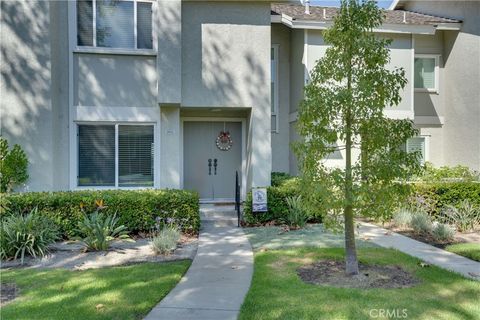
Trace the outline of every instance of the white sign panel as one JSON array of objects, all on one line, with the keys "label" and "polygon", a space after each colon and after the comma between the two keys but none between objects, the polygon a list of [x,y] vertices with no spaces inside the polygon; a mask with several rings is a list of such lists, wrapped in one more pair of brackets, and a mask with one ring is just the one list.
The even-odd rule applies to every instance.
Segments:
[{"label": "white sign panel", "polygon": [[267,200],[267,189],[265,188],[253,188],[252,191],[252,206],[253,212],[266,212],[268,211]]}]

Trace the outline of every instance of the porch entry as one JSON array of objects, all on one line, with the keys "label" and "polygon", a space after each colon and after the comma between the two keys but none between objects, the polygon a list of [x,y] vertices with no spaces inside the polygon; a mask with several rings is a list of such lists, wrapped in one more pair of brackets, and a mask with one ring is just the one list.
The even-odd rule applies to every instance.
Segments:
[{"label": "porch entry", "polygon": [[189,121],[185,121],[183,130],[184,160],[184,189],[193,190],[199,192],[201,200],[224,201],[233,201],[235,197],[235,172],[238,171],[240,178],[242,175],[241,169],[242,159],[242,122]]}]

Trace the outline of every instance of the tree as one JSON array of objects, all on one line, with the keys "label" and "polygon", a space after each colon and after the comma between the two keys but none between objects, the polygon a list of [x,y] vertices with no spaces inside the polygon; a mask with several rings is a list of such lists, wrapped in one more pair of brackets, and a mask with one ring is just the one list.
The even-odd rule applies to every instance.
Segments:
[{"label": "tree", "polygon": [[1,137],[0,138],[0,192],[8,192],[12,191],[13,187],[28,180],[28,160],[26,154],[19,145],[15,144],[10,151],[7,140]]},{"label": "tree", "polygon": [[[401,100],[401,91],[407,83],[404,70],[400,67],[393,70],[386,68],[390,61],[389,46],[393,41],[375,35],[372,31],[383,23],[383,12],[373,0],[341,0],[341,6],[332,26],[323,33],[325,42],[330,45],[310,74],[310,81],[305,87],[305,97],[300,106],[297,127],[304,139],[295,146],[299,160],[303,186],[306,201],[315,209],[321,208],[325,214],[326,224],[339,223],[342,212],[345,237],[346,259],[346,274],[358,275],[358,262],[355,243],[354,215],[364,215],[382,217],[389,214],[405,190],[404,185],[398,182],[420,170],[418,154],[409,154],[402,147],[407,139],[417,134],[411,120],[393,120],[385,117],[384,108],[398,105]],[[323,160],[344,149],[345,168],[328,168]]]}]

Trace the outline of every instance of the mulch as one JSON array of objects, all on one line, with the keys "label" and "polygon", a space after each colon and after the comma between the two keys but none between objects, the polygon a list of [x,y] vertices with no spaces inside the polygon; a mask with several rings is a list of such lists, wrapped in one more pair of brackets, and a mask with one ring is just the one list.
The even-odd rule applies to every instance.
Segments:
[{"label": "mulch", "polygon": [[386,288],[390,289],[397,288],[405,288],[412,287],[420,283],[420,280],[416,278],[410,273],[398,266],[371,265],[369,264],[359,263],[359,267],[360,271],[359,275],[351,276],[346,275],[345,270],[345,262],[336,260],[322,260],[311,264],[302,266],[297,269],[297,273],[304,282],[311,284],[326,286],[331,286],[345,288],[360,288],[364,289],[377,288]]},{"label": "mulch", "polygon": [[3,306],[15,299],[19,295],[19,291],[15,283],[1,283],[0,286],[0,306]]}]

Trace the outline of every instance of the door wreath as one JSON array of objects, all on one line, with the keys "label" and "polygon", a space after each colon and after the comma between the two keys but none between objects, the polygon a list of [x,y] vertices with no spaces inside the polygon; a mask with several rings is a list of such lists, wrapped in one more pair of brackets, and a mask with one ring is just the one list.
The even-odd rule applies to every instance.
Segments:
[{"label": "door wreath", "polygon": [[233,144],[233,141],[229,132],[227,131],[221,131],[217,137],[216,140],[216,145],[219,150],[226,151],[230,150]]}]

